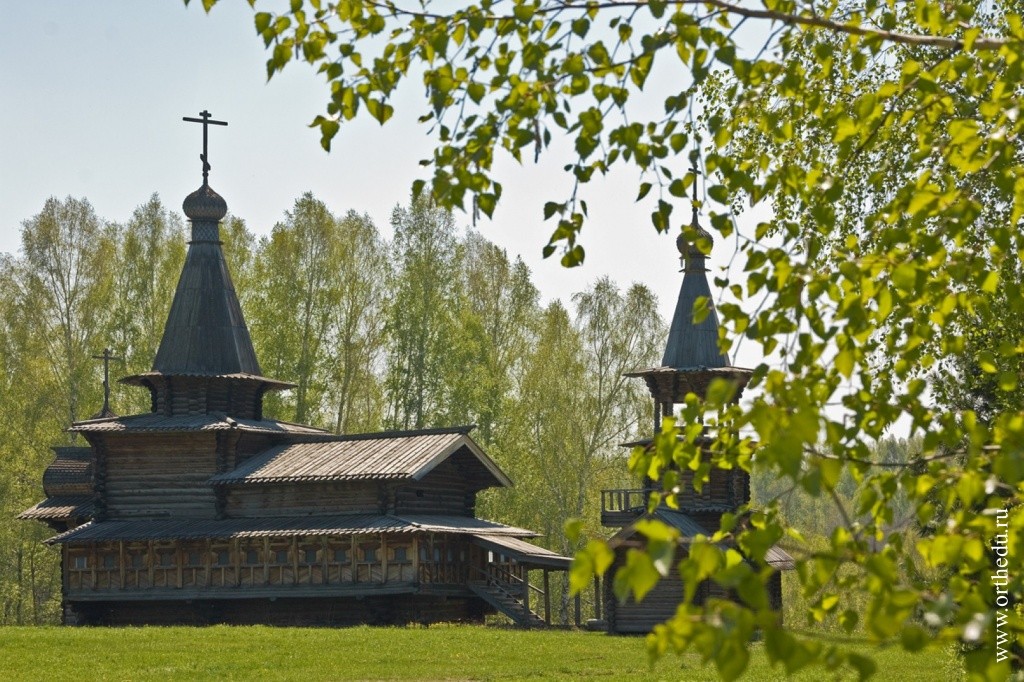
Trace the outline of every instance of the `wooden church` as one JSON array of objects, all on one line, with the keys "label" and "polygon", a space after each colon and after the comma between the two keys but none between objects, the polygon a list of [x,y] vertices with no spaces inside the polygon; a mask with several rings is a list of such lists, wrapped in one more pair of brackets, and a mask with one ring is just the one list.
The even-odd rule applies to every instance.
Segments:
[{"label": "wooden church", "polygon": [[475,517],[476,493],[488,488],[510,486],[512,482],[472,439],[469,428],[341,435],[264,417],[263,398],[269,392],[291,388],[291,384],[263,376],[222,251],[218,224],[228,211],[225,201],[209,186],[205,136],[210,115],[202,112],[204,143],[202,186],[186,198],[182,207],[192,226],[187,255],[152,370],[120,380],[150,392],[151,410],[144,414],[118,417],[108,412],[70,426],[89,447],[61,447],[44,475],[45,499],[21,516],[46,522],[61,533],[48,541],[61,547],[64,623],[73,624],[253,623],[318,625],[428,623],[443,621],[481,621],[486,614],[502,611],[520,625],[535,626],[551,621],[548,592],[529,585],[529,570],[542,571],[546,589],[549,571],[566,571],[571,560],[524,541],[537,534]]},{"label": "wooden church", "polygon": [[[612,590],[615,572],[625,565],[628,548],[643,546],[644,536],[635,530],[636,521],[653,517],[679,531],[680,541],[676,551],[676,561],[685,557],[690,539],[698,535],[709,537],[719,528],[722,515],[750,502],[750,475],[738,467],[727,470],[712,467],[709,481],[698,494],[693,488],[693,471],[680,471],[675,510],[662,503],[650,516],[647,511],[651,488],[602,491],[601,520],[604,526],[618,529],[609,542],[616,556],[604,582],[605,626],[610,633],[644,633],[673,616],[683,594],[683,583],[677,571],[671,571],[638,603],[631,597],[624,602],[617,601]],[[732,366],[728,355],[719,349],[719,323],[707,277],[707,256],[681,233],[677,240],[684,275],[661,366],[640,370],[626,375],[644,379],[654,401],[654,433],[660,432],[663,416],[670,416],[690,392],[703,399],[712,381],[718,377],[733,382],[735,389],[733,401],[738,401],[752,374],[752,370]],[[777,546],[769,549],[767,561],[775,570],[768,586],[771,606],[780,612],[782,607],[781,571],[794,569],[793,559]],[[700,604],[709,598],[730,599],[734,596],[710,580],[699,585],[694,603]],[[699,225],[695,202],[692,226],[697,241],[713,242],[711,235]],[[699,322],[693,317],[694,305],[700,297],[712,305],[709,314]],[[698,440],[705,462],[711,459],[712,438],[705,436]],[[623,444],[627,447],[650,447],[653,439]]]}]

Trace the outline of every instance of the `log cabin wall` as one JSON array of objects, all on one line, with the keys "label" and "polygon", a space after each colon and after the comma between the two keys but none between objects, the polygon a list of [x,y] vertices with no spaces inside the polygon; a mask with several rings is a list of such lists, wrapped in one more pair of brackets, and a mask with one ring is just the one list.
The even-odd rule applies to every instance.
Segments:
[{"label": "log cabin wall", "polygon": [[170,516],[177,517],[213,518],[216,513],[214,490],[207,480],[217,472],[217,441],[214,433],[166,433],[107,434],[102,438],[105,448],[103,488],[102,492],[105,511],[109,519]]},{"label": "log cabin wall", "polygon": [[394,492],[394,513],[421,514],[448,514],[474,516],[476,488],[469,483],[454,462],[447,460],[429,472],[421,481],[397,487]]},{"label": "log cabin wall", "polygon": [[362,598],[279,598],[227,599],[211,601],[102,602],[72,605],[67,620],[82,624],[113,625],[208,625],[222,623],[237,625],[314,626],[399,625],[447,622],[483,623],[488,608],[479,598],[467,597],[417,595],[405,595],[400,599],[383,596],[370,596]]},{"label": "log cabin wall", "polygon": [[311,482],[237,485],[226,487],[226,515],[230,517],[255,517],[305,515],[314,509],[319,513],[340,513],[353,512],[380,513],[382,504],[379,484],[375,481],[355,481],[351,482]]},{"label": "log cabin wall", "polygon": [[[613,587],[614,580],[609,579],[603,582],[603,598],[609,633],[650,633],[656,625],[663,623],[674,616],[684,594],[684,583],[677,570],[672,570],[669,575],[661,578],[653,589],[645,595],[642,601],[636,602],[631,595],[625,602],[619,602],[614,594]],[[709,598],[730,599],[729,592],[707,579],[699,585],[694,600],[695,605],[703,604]],[[621,547],[615,550],[615,558],[607,575],[611,577],[626,564],[626,547]],[[673,566],[685,557],[685,552],[680,548],[673,560]]]}]

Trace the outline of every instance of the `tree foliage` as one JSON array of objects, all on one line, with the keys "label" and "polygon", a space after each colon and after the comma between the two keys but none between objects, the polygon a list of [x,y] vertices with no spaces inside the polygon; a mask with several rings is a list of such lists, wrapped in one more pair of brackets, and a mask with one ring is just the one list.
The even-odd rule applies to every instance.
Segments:
[{"label": "tree foliage", "polygon": [[[561,250],[564,265],[579,265],[587,183],[620,165],[643,173],[636,191],[659,231],[684,229],[686,196],[697,174],[684,170],[690,148],[707,181],[701,202],[716,232],[736,239],[745,282],[720,281],[737,301],[721,305],[727,343],[744,335],[773,360],[758,367],[750,387],[757,392],[743,410],[729,405],[722,387],[703,406],[690,401],[679,415],[683,427],[701,420],[719,431],[715,465],[761,468],[817,497],[832,498],[843,520],[824,549],[806,547],[773,500],[743,523],[727,522],[710,543],[696,545],[678,568],[689,580],[710,577],[742,595],[744,603],[714,603],[701,610],[687,605],[649,640],[653,652],[696,646],[730,679],[743,671],[746,643],[756,627],[763,631],[769,653],[791,672],[815,661],[831,668],[849,665],[865,678],[875,671],[871,660],[781,628],[763,604],[764,571],[737,561],[737,548],[758,567],[768,546],[788,535],[798,556],[801,590],[816,599],[809,621],[833,620],[871,639],[919,649],[930,638],[967,643],[966,669],[975,678],[1001,679],[1021,660],[1019,645],[997,644],[996,614],[1011,616],[1004,628],[1017,643],[1024,632],[1016,612],[1004,606],[990,578],[1001,552],[992,544],[1005,533],[1009,559],[1006,604],[1020,603],[1024,417],[1018,395],[1023,348],[1013,322],[1024,310],[1016,264],[1024,250],[1024,166],[1020,153],[1023,34],[1019,2],[864,3],[769,0],[758,6],[729,2],[486,0],[456,9],[437,3],[296,0],[283,12],[256,10],[254,27],[268,49],[267,74],[272,77],[292,61],[306,61],[323,74],[330,89],[325,112],[314,120],[326,149],[343,124],[365,112],[384,124],[393,114],[392,95],[406,77],[422,80],[427,92],[423,117],[436,141],[428,178],[417,184],[443,206],[471,207],[491,216],[502,194],[493,170],[496,154],[538,158],[556,138],[573,144],[565,166],[573,185],[565,196],[545,197],[544,217],[558,220],[545,253]],[[874,444],[899,422],[922,434],[922,452],[906,465],[890,466],[873,460]],[[926,538],[893,527],[893,503],[905,495],[923,522],[934,512],[936,496],[948,514],[943,528]],[[638,474],[655,474],[693,459],[693,430],[684,428],[684,443],[633,457]],[[836,490],[847,471],[861,491],[854,507],[839,505]],[[753,226],[738,213],[760,203],[771,216]],[[949,371],[970,395],[955,395],[939,373]],[[845,608],[843,594],[866,594],[863,608]],[[642,94],[659,98],[658,110],[644,108]],[[758,44],[751,50],[750,25],[757,25]]]}]

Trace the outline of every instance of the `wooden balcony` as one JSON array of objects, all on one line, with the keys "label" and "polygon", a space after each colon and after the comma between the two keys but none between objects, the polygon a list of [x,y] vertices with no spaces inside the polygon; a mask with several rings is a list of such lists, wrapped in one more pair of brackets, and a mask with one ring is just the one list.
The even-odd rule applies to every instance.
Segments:
[{"label": "wooden balcony", "polygon": [[603,526],[619,527],[626,526],[645,512],[649,495],[652,490],[646,489],[612,489],[601,491],[601,522]]}]

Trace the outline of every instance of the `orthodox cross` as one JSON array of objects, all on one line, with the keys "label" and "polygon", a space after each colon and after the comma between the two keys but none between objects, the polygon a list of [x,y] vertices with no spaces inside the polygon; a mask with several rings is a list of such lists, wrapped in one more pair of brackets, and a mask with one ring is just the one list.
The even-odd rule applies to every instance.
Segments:
[{"label": "orthodox cross", "polygon": [[183,121],[201,123],[203,126],[203,151],[200,157],[203,164],[203,179],[204,185],[208,184],[208,174],[211,167],[208,161],[208,125],[218,125],[227,126],[228,122],[212,120],[211,115],[207,110],[203,110],[199,115],[202,118],[183,117]]},{"label": "orthodox cross", "polygon": [[694,176],[692,190],[692,208],[694,220],[696,222],[698,211],[697,207],[698,193],[697,181],[700,175],[700,171],[695,157],[694,157],[692,166],[690,169]]},{"label": "orthodox cross", "polygon": [[120,361],[124,359],[113,356],[110,348],[104,348],[102,355],[93,355],[93,359],[103,360],[104,368],[104,379],[103,383],[104,391],[104,397],[103,406],[101,414],[106,415],[112,414],[109,405],[110,390],[109,377],[109,365],[111,360]]}]

